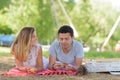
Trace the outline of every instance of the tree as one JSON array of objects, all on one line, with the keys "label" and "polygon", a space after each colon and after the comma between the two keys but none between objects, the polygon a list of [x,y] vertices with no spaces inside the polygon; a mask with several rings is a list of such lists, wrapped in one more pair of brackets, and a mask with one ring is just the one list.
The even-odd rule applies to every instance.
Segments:
[{"label": "tree", "polygon": [[50,1],[44,0],[28,0],[30,1],[26,0],[12,0],[10,4],[9,3],[9,7],[5,7],[2,11],[1,13],[2,13],[0,17],[1,20],[2,18],[2,23],[6,24],[7,25],[17,34],[20,30],[22,28],[25,26],[34,26],[36,28],[38,36],[38,40],[42,42],[47,42],[49,39],[50,41],[55,37],[53,36],[48,36],[53,34],[51,33],[55,32],[54,31],[53,27],[56,27],[56,24],[55,26],[53,15],[51,11],[51,5]]},{"label": "tree", "polygon": [[36,23],[36,28],[39,36],[38,36],[42,43],[44,44],[45,42],[45,44],[50,42],[55,39],[55,33],[54,35],[55,30],[57,27],[57,25],[55,23],[55,18],[52,16],[54,15],[52,11],[51,2],[50,0],[49,1],[45,0],[41,0],[41,1],[38,0],[38,4],[36,5],[38,5],[37,10],[39,15]]},{"label": "tree", "polygon": [[[118,12],[114,9],[112,8],[110,4],[105,4],[107,3],[100,2],[97,0],[80,0],[82,1],[78,1],[74,7],[70,11],[67,5],[66,3],[66,9],[73,22],[73,23],[79,34],[79,37],[77,39],[81,41],[85,44],[91,45],[93,47],[101,47],[101,46],[103,43],[106,37],[106,36],[109,32],[114,23],[115,20],[118,14]],[[111,40],[113,39],[112,37]],[[87,35],[86,33],[87,31]],[[115,13],[112,13],[113,12]]]},{"label": "tree", "polygon": [[13,34],[13,32],[11,28],[10,28],[6,25],[0,25],[0,34]]}]

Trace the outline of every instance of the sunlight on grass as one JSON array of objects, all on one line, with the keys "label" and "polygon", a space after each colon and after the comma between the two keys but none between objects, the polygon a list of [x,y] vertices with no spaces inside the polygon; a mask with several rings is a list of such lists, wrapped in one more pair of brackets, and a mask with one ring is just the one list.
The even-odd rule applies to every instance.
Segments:
[{"label": "sunlight on grass", "polygon": [[10,53],[10,47],[0,47],[0,57],[11,57],[12,55]]},{"label": "sunlight on grass", "polygon": [[0,47],[0,52],[9,53],[10,53],[10,47]]}]

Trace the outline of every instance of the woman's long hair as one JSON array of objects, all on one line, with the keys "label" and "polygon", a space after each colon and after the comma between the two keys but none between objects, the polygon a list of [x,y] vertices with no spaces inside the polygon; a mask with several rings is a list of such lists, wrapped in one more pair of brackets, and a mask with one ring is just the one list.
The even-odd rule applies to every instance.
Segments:
[{"label": "woman's long hair", "polygon": [[28,57],[29,52],[31,47],[31,42],[32,36],[35,30],[33,27],[24,27],[19,33],[17,37],[13,43],[11,47],[11,52],[15,57],[16,59],[22,62],[26,61]]}]

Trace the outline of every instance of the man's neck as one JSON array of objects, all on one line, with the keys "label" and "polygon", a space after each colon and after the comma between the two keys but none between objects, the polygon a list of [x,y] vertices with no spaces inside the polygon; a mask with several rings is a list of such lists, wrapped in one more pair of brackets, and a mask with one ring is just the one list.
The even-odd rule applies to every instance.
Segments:
[{"label": "man's neck", "polygon": [[62,48],[64,53],[69,53],[72,47],[73,46],[70,46],[66,48]]}]

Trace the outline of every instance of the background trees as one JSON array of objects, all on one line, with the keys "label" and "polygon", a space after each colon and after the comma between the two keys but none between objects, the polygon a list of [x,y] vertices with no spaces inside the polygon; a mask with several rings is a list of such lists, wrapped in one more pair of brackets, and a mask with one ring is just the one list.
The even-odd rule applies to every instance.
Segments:
[{"label": "background trees", "polygon": [[[46,44],[50,43],[57,38],[57,31],[60,26],[64,24],[69,24],[68,20],[64,14],[62,10],[58,1],[58,0],[16,0],[1,0],[0,3],[0,33],[3,34],[3,33],[8,34],[14,34],[16,35],[22,27],[27,26],[33,26],[36,28],[39,40],[40,43]],[[83,43],[88,45],[94,48],[99,47],[102,45],[106,37],[109,33],[110,30],[114,24],[116,20],[119,15],[119,11],[118,11],[111,6],[111,4],[107,3],[101,2],[98,0],[78,0],[78,2],[77,2],[74,0],[61,0],[62,3],[67,13],[75,27],[78,32],[78,36],[76,39],[83,42]],[[107,46],[108,49],[113,49],[114,46],[116,42],[120,39],[119,34],[119,29],[120,31],[119,25],[117,29],[111,38]],[[53,3],[54,1],[54,5]],[[57,17],[57,21],[56,19]]]}]

